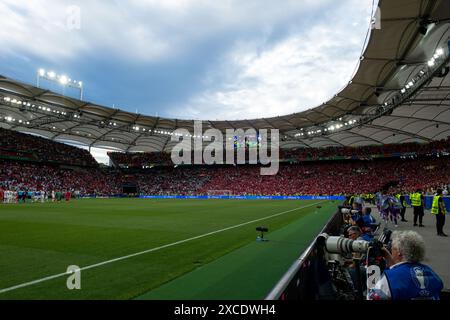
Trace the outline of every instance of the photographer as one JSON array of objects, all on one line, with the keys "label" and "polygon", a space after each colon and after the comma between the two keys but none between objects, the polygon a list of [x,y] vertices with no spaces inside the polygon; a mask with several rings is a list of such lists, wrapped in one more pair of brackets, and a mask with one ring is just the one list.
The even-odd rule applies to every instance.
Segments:
[{"label": "photographer", "polygon": [[443,282],[435,272],[429,267],[420,263],[424,259],[425,249],[423,238],[416,231],[395,231],[392,235],[392,254],[385,248],[382,249],[388,264],[390,268],[386,270],[373,289],[369,289],[368,300],[440,300],[440,293],[443,288]]},{"label": "photographer", "polygon": [[375,218],[371,215],[372,210],[371,209],[370,207],[365,207],[363,213],[363,217],[364,227],[367,228],[371,228],[369,229],[373,232],[377,230],[378,225]]}]

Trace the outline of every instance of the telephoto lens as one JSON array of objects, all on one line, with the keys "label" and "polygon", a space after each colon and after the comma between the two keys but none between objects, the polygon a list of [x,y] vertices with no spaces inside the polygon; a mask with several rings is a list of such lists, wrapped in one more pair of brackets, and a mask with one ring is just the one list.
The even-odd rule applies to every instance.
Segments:
[{"label": "telephoto lens", "polygon": [[370,242],[363,240],[353,240],[338,236],[329,236],[326,234],[322,234],[318,236],[325,240],[325,244],[326,250],[330,253],[350,253],[357,252],[362,253],[367,252]]}]

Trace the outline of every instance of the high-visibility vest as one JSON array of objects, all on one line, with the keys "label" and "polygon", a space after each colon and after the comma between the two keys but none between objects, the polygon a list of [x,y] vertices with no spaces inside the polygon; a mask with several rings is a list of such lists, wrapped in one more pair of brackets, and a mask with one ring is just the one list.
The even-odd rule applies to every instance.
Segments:
[{"label": "high-visibility vest", "polygon": [[[433,199],[431,213],[437,215],[439,212],[439,200],[442,196],[435,195]],[[445,210],[445,205],[444,208],[444,214],[446,213]]]},{"label": "high-visibility vest", "polygon": [[349,200],[349,204],[352,205],[355,199],[355,196],[351,196]]},{"label": "high-visibility vest", "polygon": [[420,206],[422,205],[421,198],[421,194],[419,193],[415,193],[410,195],[411,201],[411,205],[414,206]]}]

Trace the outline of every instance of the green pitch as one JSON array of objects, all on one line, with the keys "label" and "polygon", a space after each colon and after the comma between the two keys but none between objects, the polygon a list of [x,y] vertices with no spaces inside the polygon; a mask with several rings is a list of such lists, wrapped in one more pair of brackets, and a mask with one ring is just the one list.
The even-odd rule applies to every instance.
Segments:
[{"label": "green pitch", "polygon": [[[0,299],[234,299],[262,299],[311,241],[335,211],[336,203],[315,201],[217,200],[86,199],[64,203],[31,204],[21,205],[0,205]],[[68,290],[66,284],[69,275],[56,276],[65,272],[70,264],[81,267],[81,290]],[[256,226],[267,225],[269,242],[256,242]],[[24,285],[8,292],[3,289]],[[55,274],[55,278],[44,279]]]}]

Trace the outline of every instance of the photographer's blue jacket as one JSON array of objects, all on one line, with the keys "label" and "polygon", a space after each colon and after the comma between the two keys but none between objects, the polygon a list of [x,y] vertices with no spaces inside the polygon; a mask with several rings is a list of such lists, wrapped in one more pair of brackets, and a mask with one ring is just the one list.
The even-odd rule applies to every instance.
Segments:
[{"label": "photographer's blue jacket", "polygon": [[443,288],[443,282],[435,272],[428,266],[418,263],[415,264],[411,263],[404,263],[393,266],[391,269],[385,270],[384,275],[386,276],[391,294],[391,298],[394,300],[404,300],[425,299],[440,300],[440,293]]}]

